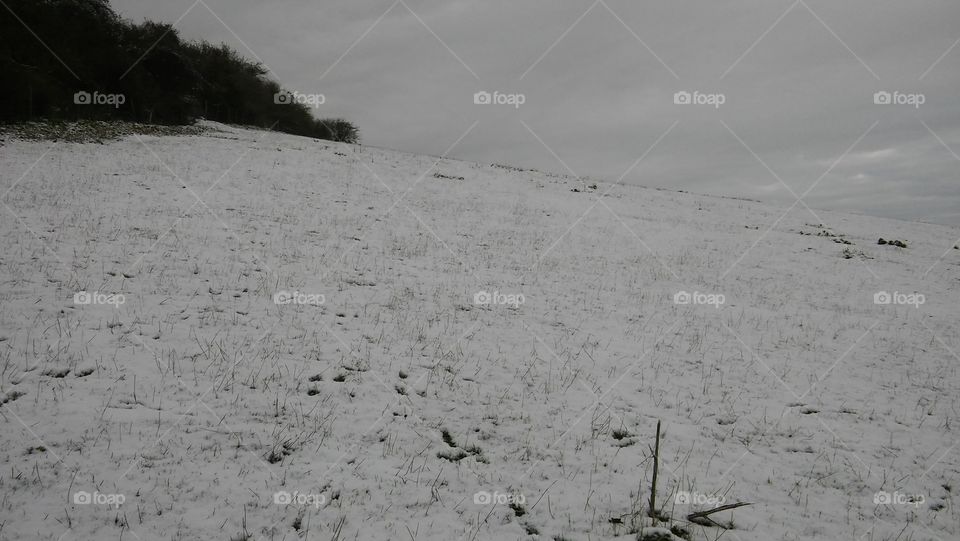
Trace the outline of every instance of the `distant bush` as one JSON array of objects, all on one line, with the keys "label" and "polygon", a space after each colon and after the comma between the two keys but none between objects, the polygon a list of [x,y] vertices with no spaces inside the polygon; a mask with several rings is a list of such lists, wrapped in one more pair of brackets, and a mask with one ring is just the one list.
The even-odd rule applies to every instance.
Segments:
[{"label": "distant bush", "polygon": [[330,131],[329,136],[325,138],[335,141],[350,143],[358,143],[360,138],[358,129],[351,123],[343,119],[324,119],[317,122]]},{"label": "distant bush", "polygon": [[106,0],[5,0],[0,19],[0,123],[45,118],[57,120],[115,119],[164,124],[187,124],[200,117],[222,122],[255,126],[301,135],[354,143],[359,142],[358,129],[343,119],[317,120],[304,103],[276,98],[286,93],[279,84],[266,77],[268,71],[259,63],[249,61],[227,46],[182,40],[173,25],[148,21],[138,24],[119,18]]}]

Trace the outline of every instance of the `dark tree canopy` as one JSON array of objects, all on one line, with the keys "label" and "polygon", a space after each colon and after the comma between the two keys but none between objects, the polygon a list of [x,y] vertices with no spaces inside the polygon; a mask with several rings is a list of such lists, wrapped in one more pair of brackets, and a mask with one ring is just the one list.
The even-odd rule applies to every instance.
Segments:
[{"label": "dark tree canopy", "polygon": [[119,18],[106,0],[6,0],[0,10],[0,123],[42,118],[63,120],[82,119],[117,119],[164,124],[186,124],[198,118],[273,129],[294,134],[347,142],[359,142],[358,128],[343,119],[315,119],[306,103],[275,98],[285,93],[279,84],[267,78],[267,70],[259,63],[249,61],[227,46],[182,40],[173,25],[148,21],[138,24]]}]

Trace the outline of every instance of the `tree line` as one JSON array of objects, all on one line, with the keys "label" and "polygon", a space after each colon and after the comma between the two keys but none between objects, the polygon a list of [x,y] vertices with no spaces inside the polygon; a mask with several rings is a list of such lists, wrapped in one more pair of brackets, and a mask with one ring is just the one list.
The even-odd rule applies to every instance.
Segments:
[{"label": "tree line", "polygon": [[308,102],[267,77],[268,70],[261,63],[249,61],[228,46],[182,39],[171,24],[147,21],[137,24],[119,17],[106,0],[5,0],[0,10],[0,122],[10,122],[40,119],[68,120],[85,119],[113,119],[162,124],[188,124],[200,117],[226,123],[247,125],[329,140],[359,142],[359,132],[354,125],[343,119],[315,119]]}]

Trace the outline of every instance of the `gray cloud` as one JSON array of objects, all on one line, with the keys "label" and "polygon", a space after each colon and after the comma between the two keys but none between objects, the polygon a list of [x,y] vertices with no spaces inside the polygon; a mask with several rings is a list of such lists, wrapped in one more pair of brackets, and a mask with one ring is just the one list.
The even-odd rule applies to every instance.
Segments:
[{"label": "gray cloud", "polygon": [[[566,172],[552,152],[579,175],[617,180],[675,121],[677,125],[623,181],[792,204],[795,199],[758,157],[799,196],[830,169],[805,199],[813,207],[959,225],[960,113],[955,89],[960,87],[960,46],[942,56],[960,37],[960,5],[954,3],[853,0],[848,2],[741,0],[735,2],[677,1],[641,5],[623,0],[588,1],[470,2],[340,2],[329,6],[303,0],[267,3],[250,0],[204,0],[229,29],[199,3],[176,26],[186,38],[226,42],[248,56],[257,55],[289,89],[326,94],[327,102],[317,114],[346,117],[359,124],[367,144],[430,154],[441,154],[476,121],[478,126],[451,151],[451,156],[482,162],[499,162]],[[194,1],[113,0],[119,12],[131,19],[178,20]],[[521,108],[473,105],[473,94],[479,90],[524,93],[527,101]],[[672,103],[677,90],[722,93],[727,101],[719,108]],[[880,90],[924,94],[923,106],[873,104],[873,94]],[[834,162],[876,122],[876,126],[830,170]]]}]

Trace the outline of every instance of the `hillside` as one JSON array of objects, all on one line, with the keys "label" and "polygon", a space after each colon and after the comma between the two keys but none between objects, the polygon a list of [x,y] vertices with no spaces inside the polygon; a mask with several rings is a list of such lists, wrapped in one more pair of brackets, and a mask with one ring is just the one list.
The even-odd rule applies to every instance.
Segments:
[{"label": "hillside", "polygon": [[[567,177],[210,124],[202,135],[132,136],[99,145],[6,139],[0,147],[5,196],[0,243],[1,455],[0,539],[437,539],[632,539],[651,532],[646,515],[656,420],[663,423],[658,501],[693,540],[960,539],[960,451],[956,448],[960,397],[959,229],[763,203],[601,183],[594,189]],[[686,514],[722,501],[754,504],[713,516],[732,530],[688,524]],[[876,244],[879,237],[905,241],[907,248]],[[881,291],[896,295],[892,304],[874,303]],[[674,302],[679,292],[695,293],[688,304]]]}]

